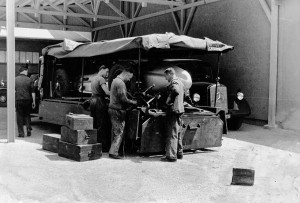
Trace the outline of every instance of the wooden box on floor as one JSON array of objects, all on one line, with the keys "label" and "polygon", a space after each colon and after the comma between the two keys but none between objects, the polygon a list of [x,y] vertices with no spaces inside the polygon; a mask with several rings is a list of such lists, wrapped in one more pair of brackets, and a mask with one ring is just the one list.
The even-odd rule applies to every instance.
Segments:
[{"label": "wooden box on floor", "polygon": [[42,147],[45,151],[46,150],[56,153],[58,152],[58,148],[59,142],[61,138],[61,135],[57,134],[44,134],[43,136],[43,140]]},{"label": "wooden box on floor", "polygon": [[58,154],[59,156],[71,159],[77,161],[84,161],[93,160],[101,158],[102,154],[102,145],[101,143],[93,144],[81,145],[77,145],[61,141],[59,143],[59,147]]},{"label": "wooden box on floor", "polygon": [[61,141],[79,145],[90,144],[96,144],[97,142],[97,131],[96,129],[90,130],[73,130],[65,126],[62,126],[61,129]]},{"label": "wooden box on floor", "polygon": [[66,117],[66,126],[73,130],[92,130],[93,128],[93,118],[88,115],[82,114],[67,114]]}]

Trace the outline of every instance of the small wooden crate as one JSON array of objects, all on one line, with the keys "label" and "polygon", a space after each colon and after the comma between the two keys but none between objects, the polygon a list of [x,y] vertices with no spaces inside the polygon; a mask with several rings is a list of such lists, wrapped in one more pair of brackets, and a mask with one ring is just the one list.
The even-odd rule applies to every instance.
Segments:
[{"label": "small wooden crate", "polygon": [[62,126],[61,129],[61,141],[79,145],[86,144],[96,144],[97,142],[97,131],[96,129],[90,130],[73,130],[65,126]]},{"label": "small wooden crate", "polygon": [[233,168],[232,184],[233,185],[242,185],[251,186],[255,183],[254,182],[255,171],[251,169]]},{"label": "small wooden crate", "polygon": [[42,147],[45,151],[46,150],[56,153],[58,152],[58,150],[59,140],[61,139],[61,135],[57,134],[44,134],[43,136],[43,140]]},{"label": "small wooden crate", "polygon": [[93,128],[93,118],[91,116],[83,114],[67,114],[66,117],[66,126],[73,130],[92,130]]},{"label": "small wooden crate", "polygon": [[83,145],[76,145],[69,143],[61,141],[59,143],[59,147],[58,154],[59,156],[71,159],[77,161],[84,161],[93,160],[101,158],[102,154],[102,143]]}]

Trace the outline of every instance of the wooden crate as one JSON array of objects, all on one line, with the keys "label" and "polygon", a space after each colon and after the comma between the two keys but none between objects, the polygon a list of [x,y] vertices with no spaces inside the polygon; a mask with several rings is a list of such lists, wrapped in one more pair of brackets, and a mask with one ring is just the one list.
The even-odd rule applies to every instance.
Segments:
[{"label": "wooden crate", "polygon": [[83,114],[67,114],[66,117],[66,126],[73,130],[92,130],[93,128],[93,118],[91,116]]},{"label": "wooden crate", "polygon": [[57,134],[44,134],[43,136],[42,149],[47,150],[52,152],[57,153],[58,151],[59,140],[61,139],[61,135]]},{"label": "wooden crate", "polygon": [[61,129],[61,141],[79,145],[86,144],[96,144],[97,142],[97,131],[96,129],[90,130],[73,130],[69,128],[66,126],[62,126]]},{"label": "wooden crate", "polygon": [[254,182],[255,171],[251,169],[233,168],[232,184],[233,185],[240,185],[251,186],[255,183]]},{"label": "wooden crate", "polygon": [[93,160],[101,158],[102,154],[102,143],[83,145],[77,145],[61,141],[59,143],[58,155],[62,157],[68,158],[77,161],[84,161]]}]

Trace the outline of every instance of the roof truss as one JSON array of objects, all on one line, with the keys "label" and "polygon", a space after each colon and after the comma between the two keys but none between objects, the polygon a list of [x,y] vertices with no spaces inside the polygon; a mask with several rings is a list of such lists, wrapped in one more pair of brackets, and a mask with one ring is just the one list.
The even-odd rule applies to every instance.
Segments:
[{"label": "roof truss", "polygon": [[[188,30],[194,15],[197,6],[213,3],[222,0],[15,0],[16,20],[16,26],[36,28],[40,28],[64,30],[86,31],[95,32],[117,26],[119,26],[123,36],[126,37],[132,35],[136,22],[142,20],[166,14],[171,13],[177,28],[178,34],[186,34]],[[5,25],[6,0],[0,0],[0,24]],[[142,9],[152,5],[159,6],[159,11],[144,15],[140,15]],[[100,12],[107,9],[111,10],[110,15]]]}]

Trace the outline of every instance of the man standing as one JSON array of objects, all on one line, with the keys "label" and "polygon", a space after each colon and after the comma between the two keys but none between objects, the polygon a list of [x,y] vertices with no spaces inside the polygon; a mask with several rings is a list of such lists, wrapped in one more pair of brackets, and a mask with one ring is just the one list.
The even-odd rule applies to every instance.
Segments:
[{"label": "man standing", "polygon": [[182,115],[184,112],[184,107],[183,103],[184,99],[184,86],[180,79],[176,76],[174,68],[167,68],[164,72],[165,78],[169,83],[168,88],[167,86],[168,96],[166,102],[168,108],[167,110],[166,123],[167,121],[166,130],[167,141],[166,144],[166,156],[160,160],[164,161],[176,162],[178,157],[178,159],[183,159],[183,152],[182,137],[180,136],[181,132],[182,122]]},{"label": "man standing", "polygon": [[15,86],[16,94],[15,92],[16,106],[17,119],[18,133],[18,137],[24,137],[24,132],[23,125],[25,124],[27,128],[27,136],[31,136],[31,122],[30,113],[32,108],[34,109],[36,105],[35,102],[35,93],[33,90],[33,81],[27,76],[28,74],[28,67],[26,66],[21,66],[20,70],[20,74],[16,77],[15,82]]},{"label": "man standing", "polygon": [[[128,64],[123,65],[117,64],[114,66],[121,66],[117,69],[122,69],[122,71],[112,82],[110,90],[111,91],[109,109],[108,111],[112,125],[112,129],[111,134],[112,141],[111,146],[109,152],[109,157],[116,159],[122,159],[118,152],[122,141],[124,136],[125,122],[126,114],[126,110],[130,104],[135,105],[138,103],[134,100],[130,100],[127,96],[127,89],[125,83],[131,80],[133,76],[133,71],[132,67]],[[112,68],[116,69],[116,67]]]},{"label": "man standing", "polygon": [[103,66],[100,66],[98,74],[94,77],[92,78],[91,83],[92,96],[91,100],[90,109],[90,114],[93,118],[93,125],[97,130],[97,141],[102,144],[102,150],[104,151],[108,151],[110,142],[109,129],[110,125],[108,121],[109,120],[108,113],[108,106],[106,102],[106,97],[110,95],[110,93],[106,84],[106,78],[108,77],[109,69],[105,65],[101,65]]}]

